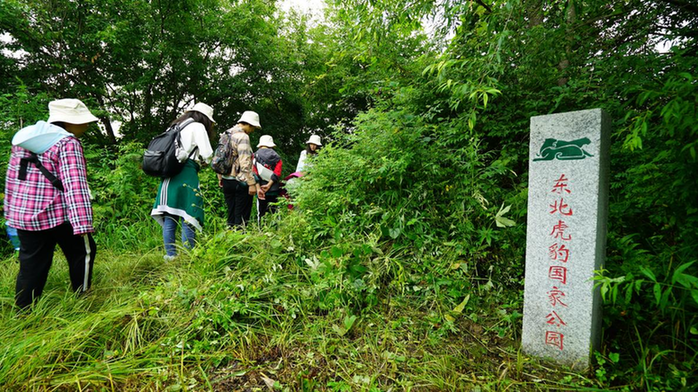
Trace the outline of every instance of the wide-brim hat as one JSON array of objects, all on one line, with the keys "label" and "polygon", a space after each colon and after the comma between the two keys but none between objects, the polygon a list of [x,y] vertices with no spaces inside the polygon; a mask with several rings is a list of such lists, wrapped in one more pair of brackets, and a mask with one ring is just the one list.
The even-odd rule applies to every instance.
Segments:
[{"label": "wide-brim hat", "polygon": [[98,121],[99,119],[92,114],[83,102],[77,99],[69,99],[63,99],[51,101],[48,105],[49,111],[49,118],[47,122],[50,123],[62,122],[72,124],[85,124]]},{"label": "wide-brim hat", "polygon": [[316,144],[314,145],[322,146],[321,139],[319,135],[311,135],[308,141],[306,141],[306,144]]},{"label": "wide-brim hat", "polygon": [[260,128],[261,130],[261,125],[259,120],[259,116],[256,112],[252,111],[244,111],[240,119],[239,118],[238,123],[242,123],[243,122],[251,125],[256,128]]},{"label": "wide-brim hat", "polygon": [[262,135],[258,144],[257,147],[264,147],[273,148],[277,146],[274,143],[273,138],[271,135]]},{"label": "wide-brim hat", "polygon": [[213,108],[208,105],[204,103],[197,103],[191,108],[184,111],[186,112],[195,111],[199,112],[203,114],[213,123],[215,123],[215,120],[213,118]]}]

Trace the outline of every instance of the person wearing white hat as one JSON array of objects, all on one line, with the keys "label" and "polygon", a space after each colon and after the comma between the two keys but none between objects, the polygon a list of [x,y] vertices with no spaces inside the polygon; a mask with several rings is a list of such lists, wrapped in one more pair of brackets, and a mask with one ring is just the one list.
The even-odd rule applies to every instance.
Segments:
[{"label": "person wearing white hat", "polygon": [[320,135],[311,135],[309,139],[306,142],[306,149],[301,152],[296,168],[295,172],[299,173],[302,172],[305,166],[307,157],[317,154],[322,145]]},{"label": "person wearing white hat", "polygon": [[230,173],[226,175],[218,175],[219,185],[222,189],[227,208],[227,224],[228,228],[244,227],[250,218],[253,198],[255,194],[259,197],[264,198],[264,194],[259,184],[255,179],[253,172],[252,150],[249,135],[255,130],[261,128],[259,116],[255,111],[245,111],[240,118],[235,126],[225,131],[229,134],[232,146],[237,152],[237,160],[233,165]]},{"label": "person wearing white hat", "polygon": [[18,308],[26,309],[40,297],[46,283],[56,244],[60,246],[68,263],[72,289],[79,293],[87,291],[91,285],[96,246],[92,235],[94,231],[92,206],[86,173],[86,164],[82,146],[78,139],[87,131],[89,123],[99,121],[79,99],[60,99],[48,103],[49,117],[47,122],[40,121],[17,132],[12,139],[12,152],[7,168],[4,203],[4,211],[7,225],[16,229],[20,244],[19,257],[20,265],[15,288],[15,301]]},{"label": "person wearing white hat", "polygon": [[278,153],[273,148],[276,146],[271,135],[262,135],[257,146],[259,149],[255,152],[253,162],[254,162],[253,169],[255,177],[263,193],[263,197],[257,196],[257,212],[258,224],[261,224],[261,219],[267,212],[272,213],[276,211],[276,203],[281,190],[282,160]]},{"label": "person wearing white hat", "polygon": [[173,121],[171,125],[180,124],[184,126],[180,132],[181,144],[176,152],[177,158],[180,162],[186,162],[182,171],[171,178],[164,178],[160,183],[151,215],[162,227],[165,251],[164,260],[172,260],[177,256],[176,239],[177,227],[181,224],[183,246],[191,248],[195,245],[196,235],[195,230],[202,231],[204,219],[203,199],[201,195],[198,173],[200,166],[199,162],[206,164],[210,162],[213,155],[213,150],[210,143],[210,136],[214,127],[213,110],[209,105],[202,103],[197,103],[191,108],[186,110],[180,117]]}]

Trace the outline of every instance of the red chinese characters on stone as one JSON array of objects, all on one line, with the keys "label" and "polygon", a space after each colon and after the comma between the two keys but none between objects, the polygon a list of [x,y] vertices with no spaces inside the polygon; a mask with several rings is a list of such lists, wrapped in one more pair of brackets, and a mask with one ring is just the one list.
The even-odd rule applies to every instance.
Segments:
[{"label": "red chinese characters on stone", "polygon": [[563,192],[570,194],[571,192],[572,191],[567,188],[568,186],[567,179],[564,174],[562,174],[559,179],[557,179],[553,187],[553,188],[552,192],[555,193],[559,194],[563,194]]},{"label": "red chinese characters on stone", "polygon": [[548,277],[551,279],[559,281],[563,284],[566,284],[567,276],[567,268],[560,266],[550,266],[549,269]]},{"label": "red chinese characters on stone", "polygon": [[565,216],[571,216],[573,215],[573,211],[569,206],[568,204],[564,202],[564,198],[560,198],[560,200],[555,200],[554,204],[550,205],[551,209],[550,214],[559,213]]},{"label": "red chinese characters on stone", "polygon": [[569,224],[560,218],[565,217],[574,217],[573,207],[562,197],[573,194],[569,186],[569,180],[563,172],[554,182],[551,193],[558,195],[549,204],[549,214],[557,217],[557,223],[553,224],[549,235],[553,243],[548,248],[549,259],[556,264],[561,263],[565,265],[548,265],[548,278],[559,283],[553,285],[551,290],[546,293],[549,302],[552,308],[557,309],[549,312],[546,317],[546,324],[551,327],[555,327],[559,331],[545,330],[545,344],[563,351],[564,330],[567,324],[558,312],[568,307],[565,299],[566,295],[562,289],[567,283],[567,276],[568,270],[566,266],[570,259],[572,239]]},{"label": "red chinese characters on stone", "polygon": [[545,343],[546,345],[550,345],[558,348],[559,350],[563,350],[563,344],[564,334],[554,331],[546,331],[545,338]]},{"label": "red chinese characters on stone", "polygon": [[553,289],[547,292],[549,301],[553,307],[556,307],[558,304],[564,307],[568,307],[566,303],[562,302],[562,297],[565,297],[565,293],[556,286],[553,286]]},{"label": "red chinese characters on stone", "polygon": [[566,237],[565,235],[565,231],[570,227],[564,222],[565,221],[559,220],[557,224],[553,226],[553,228],[550,234],[553,238],[558,238],[562,240],[567,241],[571,240],[571,235],[569,234],[568,233]]},{"label": "red chinese characters on stone", "polygon": [[567,325],[555,311],[553,311],[547,315],[547,323],[551,325],[559,327],[561,326],[565,326]]},{"label": "red chinese characters on stone", "polygon": [[567,248],[565,244],[561,244],[555,243],[549,247],[549,255],[551,259],[555,261],[559,261],[565,263],[569,260],[570,252],[568,248]]}]

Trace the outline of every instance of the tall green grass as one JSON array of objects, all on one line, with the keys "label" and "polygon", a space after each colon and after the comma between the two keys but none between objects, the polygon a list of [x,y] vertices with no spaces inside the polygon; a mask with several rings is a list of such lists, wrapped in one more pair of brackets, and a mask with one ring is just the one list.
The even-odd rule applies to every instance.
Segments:
[{"label": "tall green grass", "polygon": [[[442,256],[442,260],[406,259],[404,251],[391,251],[390,244],[369,233],[366,237],[345,237],[342,242],[310,249],[295,235],[305,220],[301,214],[284,211],[263,230],[251,226],[247,232],[215,231],[200,236],[198,246],[171,262],[162,261],[162,249],[143,246],[115,250],[101,246],[95,266],[93,290],[79,297],[70,292],[66,263],[58,251],[45,292],[30,314],[20,313],[11,307],[17,263],[6,257],[0,277],[0,384],[3,390],[94,390],[117,391],[183,390],[200,391],[276,389],[283,390],[544,390],[556,386],[565,374],[547,370],[519,354],[514,331],[520,327],[516,322],[500,331],[503,318],[492,301],[474,301],[462,313],[454,312],[450,301],[443,301],[442,282],[418,282],[397,275],[411,273],[405,265],[391,272],[398,284],[375,282],[375,291],[368,290],[346,273],[356,257],[379,277],[398,264],[425,262],[453,265],[453,257]],[[147,220],[124,229],[123,234],[137,233],[159,239],[159,227]],[[446,268],[443,278],[468,279],[463,270]],[[593,385],[585,376],[573,374],[566,384]]]},{"label": "tall green grass", "polygon": [[[139,146],[124,145],[113,160],[110,153],[89,155],[100,164],[93,175],[98,249],[93,289],[86,295],[76,297],[69,289],[67,268],[59,250],[44,294],[31,313],[20,313],[12,307],[17,263],[7,252],[0,274],[0,390],[59,391],[227,391],[267,389],[297,391],[477,390],[481,391],[558,390],[655,390],[658,385],[678,386],[658,364],[673,353],[659,346],[634,345],[645,366],[639,371],[613,351],[598,353],[595,367],[589,375],[572,372],[526,356],[520,349],[524,229],[511,223],[523,220],[525,189],[502,187],[510,175],[491,154],[479,154],[479,143],[444,124],[451,137],[436,141],[430,134],[440,130],[406,113],[371,111],[357,120],[357,135],[337,136],[337,144],[326,146],[300,184],[293,211],[284,208],[242,231],[225,231],[220,190],[213,174],[205,169],[200,173],[207,220],[194,250],[182,249],[177,260],[164,262],[160,227],[148,216],[157,181],[143,176],[137,167]],[[691,385],[690,362],[672,365],[686,387]],[[505,220],[501,220],[507,205],[517,206]],[[346,162],[339,172],[336,162]]]}]

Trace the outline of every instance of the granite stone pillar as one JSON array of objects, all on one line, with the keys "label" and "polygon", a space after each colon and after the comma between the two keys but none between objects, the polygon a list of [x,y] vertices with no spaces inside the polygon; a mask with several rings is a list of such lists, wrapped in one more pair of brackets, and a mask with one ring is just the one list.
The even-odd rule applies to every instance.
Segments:
[{"label": "granite stone pillar", "polygon": [[526,353],[580,370],[589,367],[591,350],[599,347],[601,311],[600,295],[593,282],[595,271],[603,268],[605,252],[608,201],[610,134],[610,119],[601,109],[588,110],[541,116],[531,118],[529,161],[529,182],[524,305],[522,348]]}]

